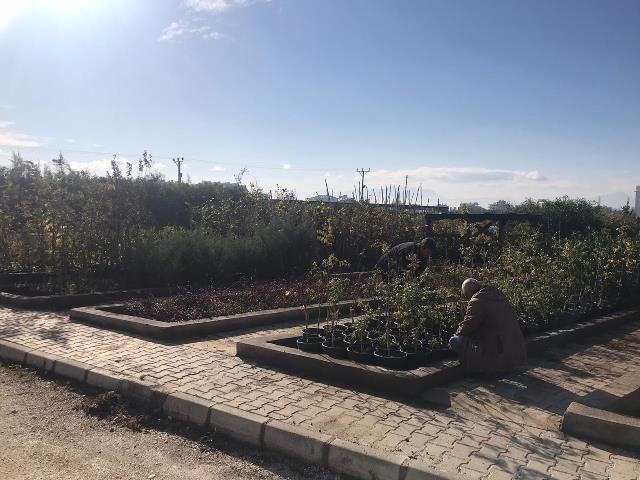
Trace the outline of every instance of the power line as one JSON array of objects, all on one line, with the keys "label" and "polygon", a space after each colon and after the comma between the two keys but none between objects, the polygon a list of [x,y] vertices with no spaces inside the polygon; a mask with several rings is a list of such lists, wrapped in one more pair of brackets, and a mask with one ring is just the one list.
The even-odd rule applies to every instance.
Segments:
[{"label": "power line", "polygon": [[366,171],[363,169],[356,169],[356,172],[360,174],[362,178],[361,182],[360,183],[360,200],[364,200],[364,193],[365,185],[364,178],[365,180],[365,175],[370,172],[370,168],[369,167]]},{"label": "power line", "polygon": [[176,158],[173,158],[173,161],[175,165],[176,163],[178,170],[178,183],[182,183],[182,173],[181,169],[182,165],[184,162],[184,157],[180,158],[180,157]]}]

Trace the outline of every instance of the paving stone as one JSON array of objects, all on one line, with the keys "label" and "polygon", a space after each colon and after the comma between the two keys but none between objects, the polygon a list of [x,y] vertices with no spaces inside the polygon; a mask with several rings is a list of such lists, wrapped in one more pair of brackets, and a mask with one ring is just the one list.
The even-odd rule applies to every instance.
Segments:
[{"label": "paving stone", "polygon": [[503,470],[495,467],[490,468],[489,473],[487,477],[488,480],[510,480],[514,478],[514,474],[512,472]]},{"label": "paving stone", "polygon": [[558,470],[553,467],[549,470],[549,474],[552,479],[563,480],[578,480],[579,478],[578,474],[576,473],[570,473]]},{"label": "paving stone", "polygon": [[600,475],[606,476],[606,471],[609,466],[609,462],[604,462],[587,457],[585,457],[585,461],[581,471],[586,472],[594,473]]},{"label": "paving stone", "polygon": [[[141,393],[163,395],[168,391],[183,392],[213,404],[221,404],[243,415],[259,414],[243,426],[228,427],[231,431],[244,432],[248,441],[259,443],[268,423],[278,420],[289,427],[303,426],[306,431],[325,434],[365,446],[375,445],[378,452],[389,453],[396,451],[415,456],[418,461],[441,472],[498,478],[527,474],[572,478],[577,474],[584,478],[638,478],[638,455],[593,446],[557,431],[557,419],[571,401],[599,389],[627,372],[640,371],[640,321],[600,336],[597,344],[577,343],[553,350],[543,359],[531,359],[530,370],[490,382],[466,378],[448,387],[455,394],[451,408],[440,410],[404,403],[301,378],[246,362],[235,356],[228,346],[239,339],[261,334],[262,328],[250,329],[173,345],[164,345],[152,341],[69,321],[65,312],[33,312],[0,308],[0,339],[19,345],[18,360],[25,360],[22,351],[37,351],[52,358],[85,363],[90,368],[87,379],[98,379],[104,370],[123,380],[124,388],[139,388]],[[298,332],[300,327],[284,323],[268,330],[273,333]],[[162,384],[162,389],[154,391],[154,384]],[[42,334],[56,330],[56,335]]]},{"label": "paving stone", "polygon": [[604,480],[608,478],[609,477],[605,475],[601,475],[591,472],[580,472],[580,477],[579,475],[580,480]]},{"label": "paving stone", "polygon": [[516,478],[521,479],[531,480],[546,479],[550,478],[549,474],[546,472],[533,469],[525,467],[519,469],[516,475]]},{"label": "paving stone", "polygon": [[461,443],[457,441],[448,452],[453,456],[465,459],[469,459],[473,453],[479,450],[479,447],[471,447],[467,445]]}]

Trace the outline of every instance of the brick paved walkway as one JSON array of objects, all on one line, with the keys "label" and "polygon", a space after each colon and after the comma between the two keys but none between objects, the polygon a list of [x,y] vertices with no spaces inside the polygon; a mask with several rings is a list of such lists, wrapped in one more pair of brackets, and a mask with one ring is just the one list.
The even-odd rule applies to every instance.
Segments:
[{"label": "brick paved walkway", "polygon": [[[527,372],[491,382],[464,380],[449,387],[456,395],[451,408],[438,410],[392,400],[304,379],[253,364],[234,356],[234,340],[249,335],[257,335],[258,331],[243,331],[180,344],[165,344],[69,321],[67,314],[22,311],[0,307],[0,337],[28,347],[162,385],[166,390],[183,392],[333,435],[343,439],[387,451],[403,453],[430,463],[437,470],[461,473],[463,478],[483,478],[640,479],[640,455],[586,443],[563,435],[558,429],[560,418],[570,402],[579,399],[625,373],[640,369],[640,321],[622,327],[604,337],[554,350],[533,362]],[[285,331],[292,326],[280,326],[270,332]]]}]

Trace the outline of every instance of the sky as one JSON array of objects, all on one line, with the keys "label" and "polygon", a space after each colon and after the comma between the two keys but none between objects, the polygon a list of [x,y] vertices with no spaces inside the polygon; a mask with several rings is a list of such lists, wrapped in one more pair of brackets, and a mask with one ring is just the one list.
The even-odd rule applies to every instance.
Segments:
[{"label": "sky", "polygon": [[61,151],[72,167],[104,175],[114,153],[120,162],[136,161],[144,149],[152,153],[157,171],[174,180],[178,176],[173,157],[184,157],[184,175],[192,182],[207,180],[231,181],[242,168],[248,169],[243,179],[268,191],[285,186],[303,198],[325,192],[325,179],[333,194],[351,194],[358,177],[357,168],[371,169],[364,179],[371,192],[382,185],[409,183],[412,189],[422,186],[424,203],[477,201],[484,205],[502,198],[516,203],[526,198],[584,197],[619,207],[640,184],[640,1],[507,0],[0,0],[0,163],[7,164],[13,151],[44,165]]}]

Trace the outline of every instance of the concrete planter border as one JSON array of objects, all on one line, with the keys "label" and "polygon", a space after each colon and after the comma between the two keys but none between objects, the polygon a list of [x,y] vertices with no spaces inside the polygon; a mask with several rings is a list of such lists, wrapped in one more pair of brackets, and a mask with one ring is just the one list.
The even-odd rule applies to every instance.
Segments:
[{"label": "concrete planter border", "polygon": [[[409,371],[396,371],[374,366],[365,365],[349,360],[336,359],[324,354],[305,353],[292,346],[282,345],[291,337],[291,333],[250,338],[237,342],[236,347],[238,356],[256,361],[260,364],[280,368],[293,374],[359,389],[372,389],[377,392],[416,398],[418,393],[448,384],[463,377],[465,373],[457,361],[443,361]],[[579,340],[638,318],[640,311],[639,307],[527,337],[527,351],[530,356],[538,355],[556,346]],[[438,403],[447,403],[438,399]]]},{"label": "concrete planter border", "polygon": [[606,443],[615,446],[638,451],[640,447],[640,386],[640,372],[632,372],[619,377],[602,388],[582,398],[580,402],[572,402],[564,413],[562,424],[562,430],[566,433],[585,439]]},{"label": "concrete planter border", "polygon": [[82,363],[54,356],[35,350],[25,349],[20,345],[0,340],[0,360],[23,364],[102,389],[118,391],[124,396],[154,407],[161,407],[163,412],[170,417],[207,427],[225,436],[258,448],[283,454],[306,462],[320,465],[337,473],[361,480],[456,480],[458,476],[437,472],[429,466],[403,455],[394,454],[368,448],[315,431],[288,424],[222,404],[214,404],[203,399],[179,392],[168,393],[159,386],[151,383],[123,376]]},{"label": "concrete planter border", "polygon": [[259,363],[281,368],[297,375],[336,383],[354,388],[374,390],[381,393],[414,396],[418,392],[452,382],[462,377],[464,373],[457,360],[441,361],[429,365],[406,371],[390,370],[379,366],[362,364],[351,360],[334,358],[325,354],[304,352],[293,346],[282,345],[291,339],[290,333],[244,339],[236,343],[237,355],[244,358],[255,360]]},{"label": "concrete planter border", "polygon": [[[175,339],[192,337],[279,323],[292,322],[300,322],[304,320],[304,315],[300,307],[292,307],[243,313],[181,322],[163,322],[146,318],[118,313],[122,308],[123,304],[115,304],[71,309],[70,318],[77,321],[88,323],[111,329],[117,329],[132,332],[147,337],[162,339]],[[314,312],[319,308],[323,315],[331,304],[314,304],[307,307]],[[337,304],[341,312],[346,312],[353,305],[353,301],[344,301]]]},{"label": "concrete planter border", "polygon": [[587,406],[573,401],[564,413],[562,424],[562,432],[584,439],[636,451],[640,451],[640,418],[621,414],[598,408]]},{"label": "concrete planter border", "polygon": [[92,305],[124,299],[133,298],[141,296],[156,295],[160,296],[169,294],[173,290],[166,288],[153,288],[149,289],[136,289],[79,294],[34,296],[22,295],[14,294],[0,291],[0,305],[12,307],[38,309],[57,309]]}]

